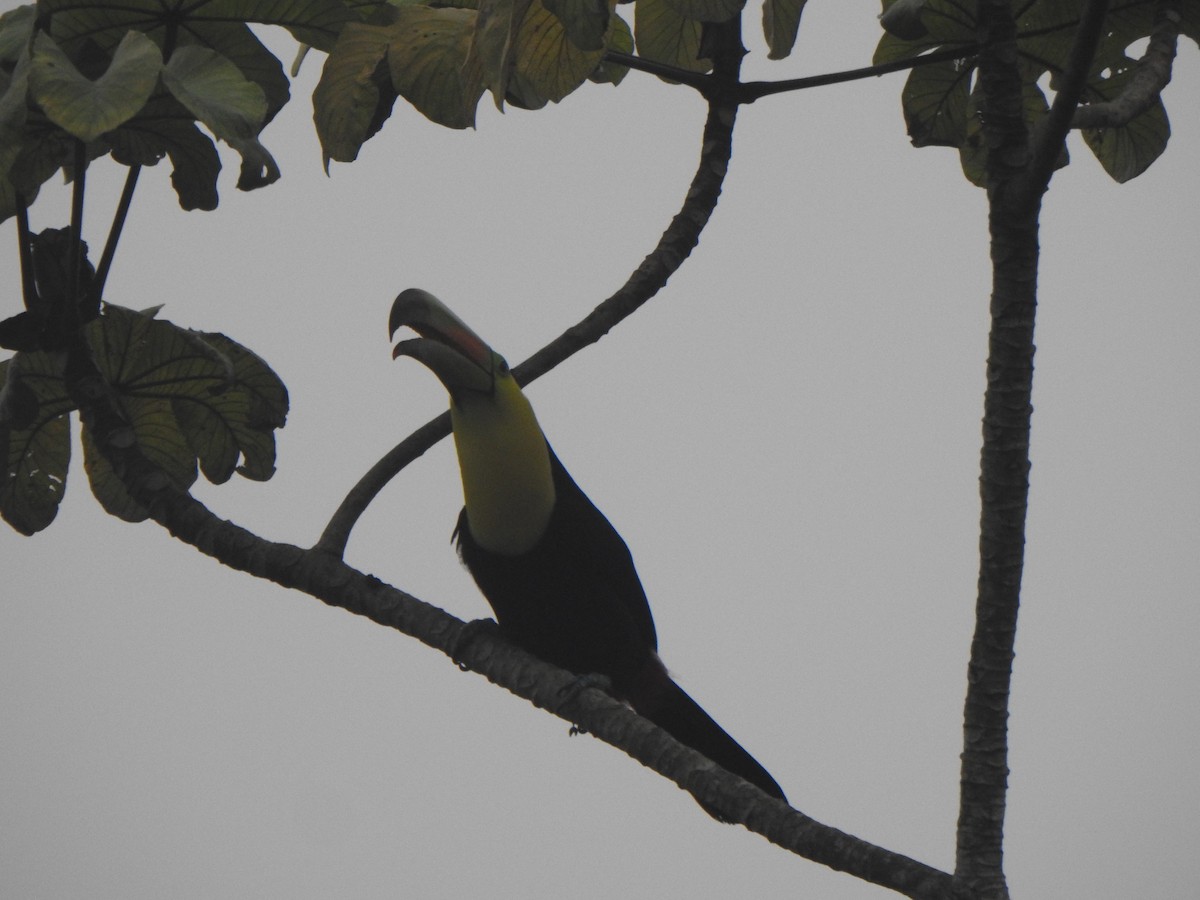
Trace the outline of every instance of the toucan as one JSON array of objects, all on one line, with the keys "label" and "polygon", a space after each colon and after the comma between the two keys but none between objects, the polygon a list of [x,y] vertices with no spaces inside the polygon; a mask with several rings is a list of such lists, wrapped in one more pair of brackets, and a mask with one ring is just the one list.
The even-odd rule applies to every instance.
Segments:
[{"label": "toucan", "polygon": [[776,798],[786,798],[770,774],[673,681],[657,652],[657,637],[649,605],[626,543],[573,479],[547,442],[530,404],[503,358],[432,294],[417,288],[400,292],[390,311],[389,335],[406,326],[420,336],[397,343],[392,358],[411,357],[428,367],[449,392],[452,425],[465,502],[453,534],[459,555],[492,608],[502,635],[544,660],[583,677],[598,675],[607,679],[619,699],[687,745]]}]

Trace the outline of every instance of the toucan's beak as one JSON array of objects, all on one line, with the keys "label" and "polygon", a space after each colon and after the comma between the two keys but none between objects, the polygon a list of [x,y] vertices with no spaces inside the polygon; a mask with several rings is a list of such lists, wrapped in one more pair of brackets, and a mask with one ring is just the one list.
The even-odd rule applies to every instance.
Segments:
[{"label": "toucan's beak", "polygon": [[434,373],[453,396],[465,391],[492,393],[496,365],[502,361],[483,340],[433,295],[421,289],[410,288],[400,293],[393,304],[389,319],[389,336],[393,337],[400,327],[410,327],[422,337],[399,342],[393,349],[393,358],[409,356],[424,364]]}]

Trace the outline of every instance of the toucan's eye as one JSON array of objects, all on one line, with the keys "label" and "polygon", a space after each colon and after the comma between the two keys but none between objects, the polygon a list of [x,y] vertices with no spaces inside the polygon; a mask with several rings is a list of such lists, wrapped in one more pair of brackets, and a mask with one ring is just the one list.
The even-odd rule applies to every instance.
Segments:
[{"label": "toucan's eye", "polygon": [[498,361],[497,369],[502,376],[507,376],[510,370],[507,361],[501,358]]}]

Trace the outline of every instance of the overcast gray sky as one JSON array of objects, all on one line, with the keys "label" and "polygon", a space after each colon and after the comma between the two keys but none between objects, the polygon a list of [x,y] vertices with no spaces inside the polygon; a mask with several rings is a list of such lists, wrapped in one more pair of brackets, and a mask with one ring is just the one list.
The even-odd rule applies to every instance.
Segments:
[{"label": "overcast gray sky", "polygon": [[[902,129],[899,75],[761,101],[743,111],[725,194],[696,254],[644,311],[528,391],[558,455],[630,543],[655,614],[664,658],[685,687],[771,770],[797,807],[820,820],[940,867],[952,867],[962,700],[976,577],[978,452],[989,277],[983,193],[963,180],[953,151],[911,149]],[[59,520],[32,540],[0,529],[5,593],[0,620],[0,896],[17,898],[768,897],[873,898],[886,894],[711,821],[676,787],[397,633],[221,567],[152,526],[109,520],[90,496],[77,455]],[[1200,562],[1200,314],[1196,302],[1200,53],[1185,40],[1166,96],[1174,133],[1165,157],[1130,185],[1114,185],[1073,135],[1071,167],[1055,176],[1044,214],[1029,546],[1014,688],[1007,866],[1014,897],[1195,899],[1200,888],[1198,653]],[[357,161],[323,176],[307,98],[322,61],[314,55],[265,139],[285,170],[280,184],[247,196],[232,189],[237,165],[229,158],[216,214],[180,212],[163,166],[146,172],[109,286],[109,300],[234,337],[266,358],[289,385],[293,404],[274,480],[197,489],[214,510],[270,538],[310,545],[351,483],[395,442],[445,406],[445,392],[421,366],[390,360],[385,321],[392,297],[409,285],[434,291],[515,364],[621,285],[678,208],[697,157],[704,106],[690,91],[632,72],[622,87],[588,86],[553,109],[500,115],[484,102],[476,132],[444,131],[403,106]],[[404,473],[373,505],[352,539],[348,561],[467,619],[489,612],[448,543],[461,498],[451,446],[445,442]],[[748,77],[787,77],[866,65],[877,37],[876,2],[811,5],[794,59],[769,65],[754,35]],[[87,234],[98,247],[122,173],[103,164],[92,169]],[[35,211],[36,227],[66,223],[67,192],[47,189]],[[0,277],[16,310],[14,226],[4,223]]]}]

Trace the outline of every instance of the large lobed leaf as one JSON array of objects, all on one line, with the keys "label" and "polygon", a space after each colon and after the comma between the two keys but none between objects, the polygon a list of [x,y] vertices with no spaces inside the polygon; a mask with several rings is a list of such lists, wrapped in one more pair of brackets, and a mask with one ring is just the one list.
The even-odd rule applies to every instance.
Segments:
[{"label": "large lobed leaf", "polygon": [[127,32],[115,49],[110,63],[103,75],[93,81],[82,74],[58,45],[45,33],[37,33],[33,43],[32,64],[29,71],[30,95],[50,120],[69,134],[88,142],[128,121],[142,108],[155,88],[162,65],[162,57],[154,43],[139,32]]},{"label": "large lobed leaf", "polygon": [[[1165,151],[1170,135],[1170,126],[1164,105],[1160,99],[1120,128],[1084,129],[1083,134],[1085,141],[1105,170],[1116,182],[1123,183],[1141,174]],[[1092,78],[1085,93],[1085,98],[1091,102],[1103,102],[1115,99],[1134,77],[1137,71],[1134,61],[1126,59]]]},{"label": "large lobed leaf", "polygon": [[[210,481],[221,484],[237,472],[250,479],[265,480],[274,473],[274,430],[283,426],[289,405],[285,386],[259,357],[223,335],[189,331],[147,315],[107,304],[101,317],[86,328],[98,365],[130,425],[140,450],[180,489],[192,485],[199,468]],[[46,527],[53,519],[65,487],[70,448],[68,413],[75,408],[67,394],[61,353],[22,352],[0,365],[0,457],[6,461],[0,482],[0,516],[26,535]],[[130,496],[85,427],[83,435],[85,469],[95,495],[109,513],[134,522],[146,518],[146,511]]]}]

